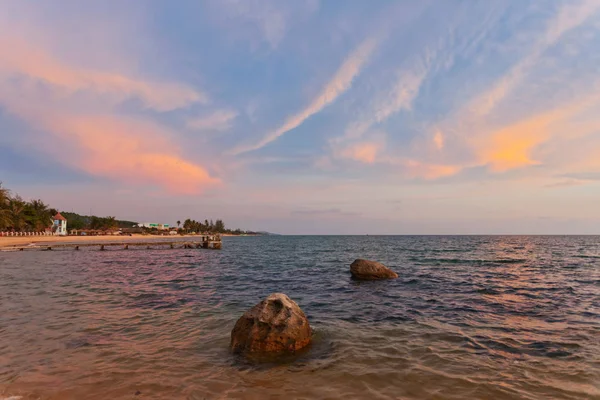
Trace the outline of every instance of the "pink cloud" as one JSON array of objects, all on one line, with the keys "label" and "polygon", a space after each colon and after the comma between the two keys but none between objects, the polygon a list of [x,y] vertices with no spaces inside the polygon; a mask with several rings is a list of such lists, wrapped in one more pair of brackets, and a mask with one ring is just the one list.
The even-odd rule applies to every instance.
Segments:
[{"label": "pink cloud", "polygon": [[93,175],[107,178],[126,183],[140,185],[149,184],[161,186],[174,193],[189,194],[197,193],[208,187],[218,185],[222,182],[217,178],[211,176],[207,169],[183,158],[179,153],[179,149],[167,140],[168,134],[160,126],[147,122],[113,116],[78,116],[53,114],[44,116],[36,122],[49,131],[57,138],[75,147],[76,151],[65,157],[55,156],[75,169],[79,169]]},{"label": "pink cloud", "polygon": [[[146,78],[132,72],[132,68],[115,67],[135,64],[135,58],[114,49],[118,44],[103,39],[104,59],[113,64],[114,68],[104,68],[92,62],[84,62],[87,48],[77,52],[79,62],[68,56],[69,44],[64,45],[60,37],[66,33],[47,27],[47,35],[52,39],[46,40],[35,24],[20,25],[7,20],[0,28],[0,46],[3,50],[0,54],[0,105],[8,112],[28,123],[33,128],[30,134],[35,136],[30,145],[34,148],[53,157],[56,161],[77,170],[130,185],[162,187],[169,192],[187,194],[196,193],[221,184],[220,179],[212,175],[207,167],[185,158],[182,151],[173,141],[174,133],[152,121],[151,116],[131,118],[115,113],[115,106],[127,100],[138,100],[143,108],[163,112],[209,102],[207,95],[186,85],[171,81],[164,82]],[[16,144],[23,139],[9,138]]]},{"label": "pink cloud", "polygon": [[453,176],[462,170],[462,167],[458,165],[448,165],[427,163],[414,160],[406,160],[404,163],[408,176],[414,178],[422,178],[428,180],[432,180],[445,177]]},{"label": "pink cloud", "polygon": [[157,82],[141,79],[116,72],[112,72],[83,68],[68,64],[58,59],[42,48],[15,37],[4,36],[0,41],[0,46],[3,50],[0,55],[0,79],[9,79],[15,77],[22,77],[52,85],[62,94],[71,95],[81,91],[89,91],[115,102],[119,102],[133,98],[139,99],[146,107],[161,111],[167,111],[187,106],[193,103],[208,103],[208,95],[178,83],[166,82]]},{"label": "pink cloud", "polygon": [[360,143],[352,145],[342,150],[340,154],[342,157],[351,159],[365,163],[370,164],[374,163],[381,147],[381,145],[377,143]]}]

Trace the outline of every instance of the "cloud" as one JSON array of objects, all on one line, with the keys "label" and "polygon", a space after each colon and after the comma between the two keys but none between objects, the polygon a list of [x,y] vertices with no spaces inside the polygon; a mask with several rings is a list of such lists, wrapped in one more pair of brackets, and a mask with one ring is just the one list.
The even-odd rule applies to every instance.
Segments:
[{"label": "cloud", "polygon": [[[384,122],[393,115],[402,110],[410,111],[424,81],[428,74],[430,61],[418,61],[409,68],[400,69],[396,73],[396,78],[391,88],[377,94],[366,114],[350,123],[342,136],[330,139],[329,144],[334,158],[344,158],[371,164],[384,162],[380,156],[384,149],[384,139],[385,135],[380,132],[372,132],[373,126]],[[366,134],[369,138],[363,138]]]},{"label": "cloud", "polygon": [[245,19],[256,25],[272,48],[276,48],[282,40],[285,34],[286,28],[286,21],[287,17],[284,12],[271,4],[264,2],[260,4],[252,0],[226,0],[223,4],[229,12]]},{"label": "cloud", "polygon": [[[48,22],[41,11],[15,2],[0,25],[0,106],[5,113],[18,118],[28,126],[24,132],[10,132],[1,139],[15,148],[28,147],[32,152],[48,155],[57,162],[74,170],[129,185],[161,187],[172,193],[196,193],[221,184],[220,179],[212,175],[206,167],[186,158],[180,146],[175,143],[176,133],[152,120],[158,112],[181,110],[209,102],[208,95],[187,85],[171,80],[150,79],[135,71],[131,66],[141,62],[134,54],[124,53],[112,31],[125,32],[128,22],[135,25],[135,21],[118,19],[110,21],[111,32],[106,32],[106,21],[95,14],[85,13],[85,6],[73,14],[61,13],[57,21]],[[81,34],[87,40],[73,40],[72,32],[63,27],[73,24],[89,27]],[[92,38],[93,45],[85,47],[88,38]],[[135,117],[126,115],[133,112]]]},{"label": "cloud", "polygon": [[444,137],[442,132],[438,129],[435,133],[432,140],[435,146],[438,150],[442,150],[444,147]]},{"label": "cloud", "polygon": [[140,79],[115,72],[109,72],[74,66],[60,60],[42,48],[16,37],[3,36],[0,40],[0,46],[3,50],[0,56],[0,80],[5,81],[19,79],[26,85],[29,80],[33,83],[43,83],[54,88],[59,95],[73,95],[83,91],[89,92],[113,102],[118,103],[130,99],[139,99],[145,107],[160,111],[168,111],[187,106],[194,103],[207,103],[209,99],[207,95],[181,84],[169,82],[157,82]]},{"label": "cloud", "polygon": [[358,216],[362,214],[355,212],[344,211],[338,208],[330,208],[328,209],[307,209],[295,210],[291,211],[291,215],[310,216]]},{"label": "cloud", "polygon": [[231,110],[218,110],[211,114],[202,117],[192,118],[187,121],[187,128],[202,131],[224,131],[230,128],[234,119],[238,116],[238,112]]},{"label": "cloud", "polygon": [[340,151],[340,156],[342,157],[352,159],[364,163],[370,164],[374,163],[379,152],[381,148],[381,144],[377,143],[369,142],[361,142],[349,146]]},{"label": "cloud", "polygon": [[580,2],[570,2],[561,8],[556,16],[548,24],[545,32],[541,35],[537,35],[538,39],[530,53],[516,64],[489,89],[480,95],[471,103],[470,108],[473,113],[478,116],[483,117],[487,116],[508,94],[514,90],[529,72],[532,67],[536,64],[544,52],[570,31],[578,27],[594,14],[600,9],[600,2],[597,0],[585,0]]},{"label": "cloud", "polygon": [[571,178],[577,180],[579,180],[600,181],[600,171],[596,172],[586,172],[574,173],[566,174],[565,177]]},{"label": "cloud", "polygon": [[[245,24],[251,27],[250,31],[253,31],[261,36],[261,40],[267,42],[271,49],[277,49],[284,39],[291,23],[298,20],[300,15],[307,13],[309,14],[318,9],[319,4],[318,0],[314,0],[289,2],[282,2],[275,0],[221,0],[212,2],[213,6],[228,17],[227,19],[235,19],[235,25],[227,24],[226,30],[239,30],[241,25]],[[248,29],[242,29],[244,36],[248,37]]]},{"label": "cloud", "polygon": [[403,71],[399,71],[398,77],[386,99],[380,100],[375,112],[375,122],[380,123],[384,121],[391,116],[401,110],[411,110],[413,103],[419,92],[421,86],[427,74],[428,70],[428,66],[419,66],[414,68]]},{"label": "cloud", "polygon": [[566,179],[557,182],[545,185],[545,187],[550,188],[558,188],[567,187],[580,186],[586,183],[586,181],[574,179]]},{"label": "cloud", "polygon": [[403,163],[406,169],[408,176],[412,178],[421,178],[427,180],[432,180],[452,176],[456,174],[462,170],[462,167],[458,165],[447,165],[426,163],[415,160],[408,160]]},{"label": "cloud", "polygon": [[553,137],[575,137],[581,133],[570,131],[569,126],[572,118],[596,105],[600,98],[598,94],[594,93],[588,96],[527,118],[500,128],[489,134],[475,136],[471,141],[474,146],[478,164],[486,165],[494,172],[502,172],[521,167],[541,164],[539,160],[534,159],[532,153],[535,149]]},{"label": "cloud", "polygon": [[[578,115],[593,108],[599,99],[596,94],[598,82],[589,80],[583,86],[569,75],[571,91],[558,91],[551,97],[540,98],[537,94],[541,85],[555,85],[544,76],[545,68],[554,72],[562,66],[560,60],[552,60],[547,51],[558,44],[566,46],[565,36],[585,23],[589,18],[600,10],[600,1],[579,1],[565,3],[547,22],[541,32],[525,32],[533,44],[528,53],[510,67],[507,71],[440,124],[436,122],[429,131],[433,138],[433,144],[444,157],[454,160],[451,164],[461,165],[461,170],[485,165],[491,173],[500,173],[531,166],[538,166],[537,171],[547,170],[548,155],[555,139],[574,138],[593,131],[598,126],[597,118],[583,126],[581,121],[577,122]],[[538,79],[532,79],[532,71],[540,72]],[[559,151],[553,157],[565,158]],[[510,41],[502,46],[510,46]]]},{"label": "cloud", "polygon": [[332,140],[332,144],[341,143],[349,139],[359,138],[367,132],[375,125],[385,122],[387,119],[401,110],[411,110],[413,103],[419,92],[421,86],[428,73],[428,66],[418,62],[418,64],[408,69],[402,69],[397,72],[397,77],[391,88],[378,95],[366,116],[350,123],[343,136]]},{"label": "cloud", "polygon": [[52,154],[59,162],[92,175],[134,185],[156,185],[167,189],[172,193],[193,194],[221,183],[219,179],[211,176],[205,168],[185,159],[180,155],[180,151],[168,138],[171,134],[163,128],[151,122],[110,115],[73,115],[54,110],[43,111],[39,109],[32,109],[18,115],[37,128],[48,132],[53,136],[41,138],[42,151]]},{"label": "cloud", "polygon": [[240,147],[231,152],[235,155],[259,149],[274,141],[286,133],[300,126],[303,122],[329,105],[350,88],[354,79],[360,72],[363,66],[368,60],[376,45],[375,41],[371,39],[367,39],[346,59],[334,75],[332,79],[328,82],[315,99],[304,109],[300,112],[288,118],[284,124],[276,130],[268,134],[256,144],[249,146]]}]

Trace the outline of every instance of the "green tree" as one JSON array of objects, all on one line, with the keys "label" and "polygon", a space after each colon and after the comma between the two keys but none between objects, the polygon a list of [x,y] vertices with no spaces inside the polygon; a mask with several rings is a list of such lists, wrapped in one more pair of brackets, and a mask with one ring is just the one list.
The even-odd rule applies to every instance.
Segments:
[{"label": "green tree", "polygon": [[24,212],[26,221],[28,227],[35,231],[41,231],[51,226],[52,224],[52,210],[41,200],[34,200],[26,203]]},{"label": "green tree", "polygon": [[118,223],[115,216],[109,216],[105,218],[104,219],[104,229],[109,230],[114,230],[118,228]]},{"label": "green tree", "polygon": [[2,182],[0,182],[0,229],[5,229],[12,225],[10,216],[9,207],[8,208],[10,197],[10,191],[2,186]]},{"label": "green tree", "polygon": [[225,225],[223,221],[224,220],[218,219],[215,222],[214,231],[218,233],[224,233],[226,229],[225,230]]},{"label": "green tree", "polygon": [[25,227],[26,223],[25,216],[24,212],[26,203],[19,195],[9,199],[8,206],[9,215],[12,228],[17,231],[21,231]]},{"label": "green tree", "polygon": [[192,222],[189,218],[184,221],[183,228],[186,232],[187,233],[189,233],[191,231],[192,227]]},{"label": "green tree", "polygon": [[89,225],[91,230],[97,230],[102,229],[103,225],[103,223],[102,219],[96,216],[92,216],[90,220],[90,224]]},{"label": "green tree", "polygon": [[67,228],[70,230],[81,230],[87,228],[89,225],[89,218],[75,213],[67,212],[60,213],[67,219]]}]

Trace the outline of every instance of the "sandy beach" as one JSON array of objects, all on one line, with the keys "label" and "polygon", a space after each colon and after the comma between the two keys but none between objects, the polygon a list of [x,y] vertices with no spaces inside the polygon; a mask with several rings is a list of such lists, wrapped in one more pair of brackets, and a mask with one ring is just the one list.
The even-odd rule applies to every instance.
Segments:
[{"label": "sandy beach", "polygon": [[112,241],[134,241],[142,239],[147,240],[165,240],[184,237],[195,238],[200,238],[200,235],[190,235],[158,236],[134,234],[131,236],[111,235],[89,236],[35,236],[13,237],[0,237],[0,248],[6,248],[39,244],[73,243],[88,243]]}]

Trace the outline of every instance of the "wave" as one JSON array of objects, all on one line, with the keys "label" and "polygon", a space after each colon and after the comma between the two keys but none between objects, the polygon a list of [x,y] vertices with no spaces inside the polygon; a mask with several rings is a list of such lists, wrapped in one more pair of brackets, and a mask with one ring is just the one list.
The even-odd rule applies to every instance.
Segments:
[{"label": "wave", "polygon": [[461,264],[518,264],[525,263],[529,260],[521,258],[507,258],[485,259],[472,259],[450,258],[428,258],[410,257],[409,260],[412,261],[424,263],[438,263]]}]

